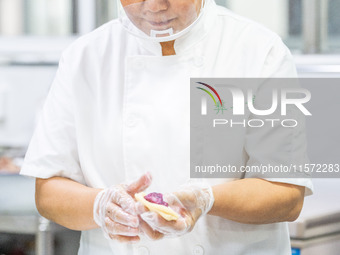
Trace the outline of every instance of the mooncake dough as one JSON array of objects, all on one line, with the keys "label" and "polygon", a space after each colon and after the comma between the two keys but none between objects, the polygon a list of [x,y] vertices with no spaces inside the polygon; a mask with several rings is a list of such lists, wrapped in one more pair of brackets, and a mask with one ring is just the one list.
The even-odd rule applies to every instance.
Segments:
[{"label": "mooncake dough", "polygon": [[151,211],[155,212],[161,215],[164,219],[168,221],[176,220],[180,217],[179,216],[174,210],[169,207],[162,205],[154,203],[152,203],[148,201],[143,197],[147,195],[143,192],[141,192],[135,194],[135,199],[141,203]]}]

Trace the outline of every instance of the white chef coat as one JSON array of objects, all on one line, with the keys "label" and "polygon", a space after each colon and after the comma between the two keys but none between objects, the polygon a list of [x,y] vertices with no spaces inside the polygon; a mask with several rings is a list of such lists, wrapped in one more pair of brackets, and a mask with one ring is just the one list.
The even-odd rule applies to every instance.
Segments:
[{"label": "white chef coat", "polygon": [[[135,37],[126,32],[117,20],[108,23],[91,33],[80,38],[63,53],[57,74],[43,109],[41,117],[29,147],[21,174],[42,178],[61,176],[69,178],[91,187],[102,188],[134,179],[148,170],[153,174],[153,183],[148,191],[166,192],[175,190],[189,179],[189,91],[190,77],[296,77],[296,72],[291,55],[279,37],[261,26],[234,14],[209,0],[202,18],[190,32],[175,42],[176,56],[162,56],[160,44]],[[104,239],[100,229],[82,232],[79,254],[185,254],[290,254],[289,236],[286,223],[260,225],[242,224],[208,215],[199,220],[192,232],[179,238],[150,241],[144,238],[137,244],[122,244]],[[226,155],[232,165],[246,165],[254,159],[261,160],[261,155],[257,155],[256,146],[261,146],[261,142],[245,134],[241,137],[232,138]],[[301,144],[286,152],[287,159],[291,160],[293,155],[298,161],[304,161],[306,157],[304,132],[300,132],[294,136],[278,129],[279,143]],[[312,185],[309,179],[275,179],[284,182],[305,186],[307,194],[311,193]],[[208,179],[211,185],[229,181],[225,179]],[[274,150],[273,154],[282,153]]]}]

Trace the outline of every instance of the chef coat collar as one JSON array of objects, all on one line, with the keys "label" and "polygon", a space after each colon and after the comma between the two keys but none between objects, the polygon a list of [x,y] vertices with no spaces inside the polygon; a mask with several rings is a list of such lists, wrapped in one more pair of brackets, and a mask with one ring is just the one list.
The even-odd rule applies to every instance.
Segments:
[{"label": "chef coat collar", "polygon": [[[204,12],[203,12],[201,17],[193,28],[185,34],[179,38],[175,40],[175,44],[174,44],[176,55],[178,55],[190,49],[204,37],[211,29],[214,23],[217,16],[216,13],[216,5],[214,0],[205,0],[207,1]],[[145,55],[151,55],[162,56],[162,51],[160,43],[145,39],[136,37],[137,41],[142,47],[142,48],[146,50]]]}]

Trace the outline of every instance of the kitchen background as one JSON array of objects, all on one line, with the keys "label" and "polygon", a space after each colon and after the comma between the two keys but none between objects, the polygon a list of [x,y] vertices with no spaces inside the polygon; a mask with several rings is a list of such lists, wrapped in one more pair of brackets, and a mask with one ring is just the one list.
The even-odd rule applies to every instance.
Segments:
[{"label": "kitchen background", "polygon": [[[116,0],[0,0],[0,254],[39,254],[76,254],[79,233],[67,230],[39,216],[34,206],[34,180],[17,175],[41,108],[55,74],[61,51],[79,36],[88,32],[117,16]],[[260,22],[280,35],[291,50],[294,55],[300,77],[309,77],[340,78],[340,0],[215,0],[219,4],[227,7],[235,12]],[[315,195],[306,198],[304,210],[298,220],[290,225],[293,254],[313,255],[318,254],[338,254],[340,247],[340,179],[314,179]],[[340,163],[340,123],[339,116],[340,104],[339,99],[340,85],[330,93],[322,87],[306,88],[325,102],[333,102],[327,110],[333,113],[328,120],[314,118],[308,119],[307,130],[309,146],[309,155],[313,162]],[[321,105],[315,105],[311,100],[311,112],[317,112]]]}]

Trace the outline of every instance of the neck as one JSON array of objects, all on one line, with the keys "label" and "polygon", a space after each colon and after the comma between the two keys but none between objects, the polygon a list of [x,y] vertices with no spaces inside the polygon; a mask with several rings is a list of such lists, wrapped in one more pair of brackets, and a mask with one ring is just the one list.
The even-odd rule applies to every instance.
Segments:
[{"label": "neck", "polygon": [[173,41],[164,42],[160,42],[162,50],[162,54],[163,56],[176,55],[176,53],[174,47],[174,41],[175,43],[174,39]]}]

